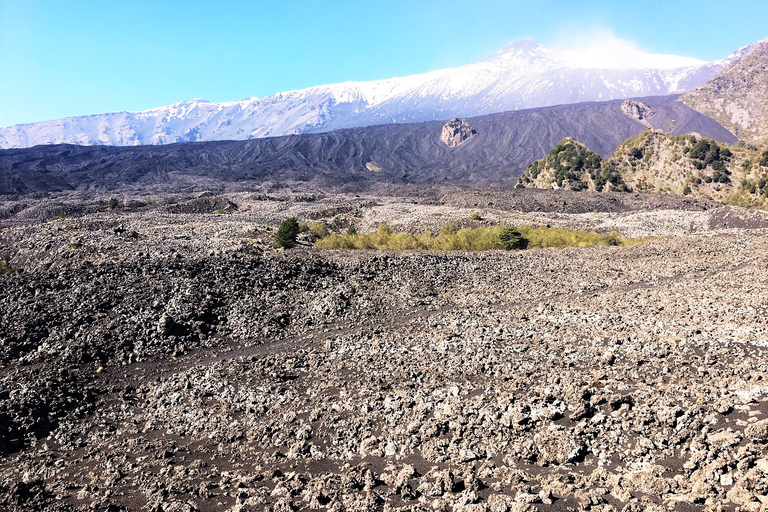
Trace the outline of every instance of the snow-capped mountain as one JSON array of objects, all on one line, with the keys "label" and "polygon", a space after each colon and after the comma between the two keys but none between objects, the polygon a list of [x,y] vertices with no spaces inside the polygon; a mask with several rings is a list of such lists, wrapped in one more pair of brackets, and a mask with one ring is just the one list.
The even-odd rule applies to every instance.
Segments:
[{"label": "snow-capped mountain", "polygon": [[68,118],[0,128],[0,148],[19,148],[41,144],[122,145],[162,144],[203,140],[239,140],[300,133],[323,132],[342,128],[465,117],[505,111],[572,103],[669,94],[687,91],[710,80],[726,66],[748,51],[746,47],[720,61],[710,62],[670,55],[648,54],[623,46],[575,51],[553,51],[532,40],[513,42],[487,59],[466,66],[377,81],[339,83],[233,102],[215,103],[197,99],[139,112],[123,112]]}]

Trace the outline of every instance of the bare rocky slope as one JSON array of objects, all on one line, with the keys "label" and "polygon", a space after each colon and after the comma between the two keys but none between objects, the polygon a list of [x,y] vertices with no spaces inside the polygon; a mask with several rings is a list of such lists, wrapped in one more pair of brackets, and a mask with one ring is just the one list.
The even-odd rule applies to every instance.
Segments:
[{"label": "bare rocky slope", "polygon": [[[685,198],[636,194],[522,190],[509,191],[400,187],[398,196],[308,196],[306,191],[121,196],[119,208],[108,210],[105,196],[81,195],[1,201],[0,259],[6,261],[0,283],[0,510],[51,510],[461,510],[760,510],[768,492],[768,396],[765,331],[768,272],[767,214]],[[337,231],[353,225],[363,232],[383,221],[401,230],[437,229],[443,223],[551,224],[661,238],[631,247],[602,247],[478,253],[350,252],[303,248],[279,253],[271,249],[275,225],[288,214],[307,222],[320,219]],[[471,211],[479,211],[484,221],[469,221]]]},{"label": "bare rocky slope", "polygon": [[681,100],[695,109],[712,117],[735,134],[745,143],[761,148],[768,146],[768,41],[757,44],[741,59],[733,63],[712,80],[682,96]]},{"label": "bare rocky slope", "polygon": [[716,122],[670,97],[643,98],[643,104],[653,110],[640,121],[623,110],[621,101],[571,105],[503,113],[468,119],[468,129],[476,132],[457,147],[450,147],[440,139],[444,122],[378,126],[325,133],[243,141],[208,142],[136,147],[89,147],[62,145],[0,151],[0,194],[24,194],[77,190],[117,190],[134,187],[165,186],[170,190],[190,189],[207,190],[229,184],[298,181],[333,187],[344,185],[347,189],[364,188],[373,182],[455,184],[475,186],[500,185],[512,186],[532,161],[542,157],[563,137],[574,137],[602,156],[608,157],[621,141],[640,133],[649,125],[672,134],[697,132],[727,143],[735,142],[735,137]]}]

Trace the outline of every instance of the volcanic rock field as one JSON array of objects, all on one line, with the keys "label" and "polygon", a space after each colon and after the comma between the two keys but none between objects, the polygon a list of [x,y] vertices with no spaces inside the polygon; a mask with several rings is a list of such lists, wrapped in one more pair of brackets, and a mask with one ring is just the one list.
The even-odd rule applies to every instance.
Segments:
[{"label": "volcanic rock field", "polygon": [[[0,319],[0,510],[213,511],[309,510],[514,511],[553,510],[641,511],[768,510],[768,219],[767,213],[675,197],[499,189],[471,190],[432,187],[399,189],[349,195],[269,190],[254,192],[120,195],[118,208],[108,209],[108,197],[92,193],[0,200]],[[311,247],[307,234],[295,250],[274,250],[274,230],[289,215],[307,223],[321,219],[333,230],[371,231],[382,221],[399,230],[436,230],[448,221],[460,226],[511,224],[563,226],[653,239],[628,247],[606,246],[482,253],[325,250]]]}]

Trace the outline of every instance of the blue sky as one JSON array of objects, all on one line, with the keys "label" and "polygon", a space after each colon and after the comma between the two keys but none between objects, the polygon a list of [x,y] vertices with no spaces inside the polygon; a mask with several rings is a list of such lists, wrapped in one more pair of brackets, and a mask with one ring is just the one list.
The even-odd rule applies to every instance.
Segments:
[{"label": "blue sky", "polygon": [[713,61],[751,42],[768,37],[768,1],[613,1],[387,0],[175,1],[171,0],[89,1],[0,0],[0,126],[64,117],[125,110],[141,110],[199,97],[214,101],[229,101],[332,82],[387,78],[466,64],[486,57],[513,40],[531,37],[548,46],[583,45],[597,34],[611,33],[649,52],[678,54]]}]

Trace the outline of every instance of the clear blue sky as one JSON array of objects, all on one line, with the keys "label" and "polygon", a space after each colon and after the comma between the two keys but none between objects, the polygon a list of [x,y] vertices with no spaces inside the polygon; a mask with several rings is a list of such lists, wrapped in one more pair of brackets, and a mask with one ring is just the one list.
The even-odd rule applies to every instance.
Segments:
[{"label": "clear blue sky", "polygon": [[0,0],[0,126],[71,116],[126,110],[141,110],[198,97],[214,101],[229,101],[332,82],[385,78],[462,65],[485,58],[512,40],[532,37],[548,47],[580,40],[582,32],[609,31],[646,51],[677,54],[714,61],[748,43],[768,37],[768,0],[722,1],[641,1],[361,0],[262,0],[258,1],[86,0]]}]

